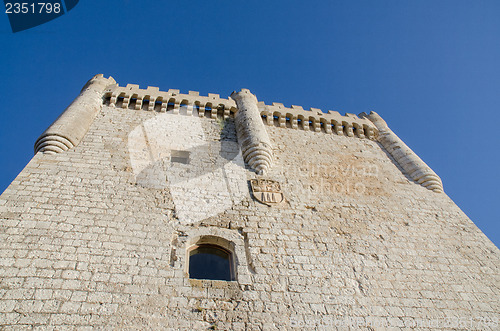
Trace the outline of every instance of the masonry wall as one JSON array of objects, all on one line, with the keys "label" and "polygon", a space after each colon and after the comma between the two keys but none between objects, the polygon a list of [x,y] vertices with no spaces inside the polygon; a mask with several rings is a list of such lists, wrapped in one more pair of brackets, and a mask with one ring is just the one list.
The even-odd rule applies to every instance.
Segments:
[{"label": "masonry wall", "polygon": [[[393,327],[397,329],[497,329],[500,315],[500,252],[444,193],[433,192],[407,178],[381,145],[374,140],[271,126],[266,126],[273,147],[274,163],[265,177],[280,182],[286,200],[278,206],[268,207],[252,198],[247,181],[258,176],[240,161],[233,120],[202,118],[190,123],[183,114],[160,118],[157,112],[104,106],[79,145],[65,152],[51,155],[38,153],[0,197],[0,326],[6,329],[24,327],[77,327],[245,330],[361,328]],[[239,277],[234,282],[191,280],[186,275],[186,250],[193,239],[202,235],[221,236],[235,243]],[[191,165],[171,164],[161,152],[166,148],[190,151]],[[175,132],[189,134],[185,127],[172,125],[164,133],[165,123],[197,125],[199,132],[184,140],[161,139]],[[142,151],[149,155],[150,163],[140,164]]]}]

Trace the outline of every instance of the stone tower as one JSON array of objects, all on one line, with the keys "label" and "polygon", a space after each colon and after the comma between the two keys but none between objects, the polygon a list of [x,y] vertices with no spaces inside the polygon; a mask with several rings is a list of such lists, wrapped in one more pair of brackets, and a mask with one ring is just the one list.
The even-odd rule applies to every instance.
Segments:
[{"label": "stone tower", "polygon": [[500,309],[500,252],[444,192],[440,178],[395,135],[377,113],[354,115],[259,102],[248,89],[233,93],[229,98],[175,90],[161,91],[153,86],[143,90],[136,85],[119,86],[113,79],[98,75],[89,81],[75,100],[35,143],[35,156],[0,197],[0,328],[21,328],[60,329],[94,327],[108,329],[233,330],[330,329],[498,329]]}]

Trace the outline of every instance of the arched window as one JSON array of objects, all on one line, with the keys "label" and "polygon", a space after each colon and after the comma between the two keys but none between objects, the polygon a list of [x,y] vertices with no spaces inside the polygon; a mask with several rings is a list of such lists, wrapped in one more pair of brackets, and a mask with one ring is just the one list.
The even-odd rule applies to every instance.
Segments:
[{"label": "arched window", "polygon": [[217,245],[209,244],[200,244],[192,247],[189,251],[189,278],[196,279],[222,280],[227,281],[235,280],[233,257],[231,252]]}]

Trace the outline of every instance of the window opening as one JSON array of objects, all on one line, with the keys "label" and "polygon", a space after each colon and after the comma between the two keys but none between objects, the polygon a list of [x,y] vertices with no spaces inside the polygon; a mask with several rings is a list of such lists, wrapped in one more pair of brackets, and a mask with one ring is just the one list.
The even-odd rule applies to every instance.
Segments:
[{"label": "window opening", "polygon": [[129,102],[129,107],[130,109],[134,109],[137,101],[137,98],[134,97],[130,99]]},{"label": "window opening", "polygon": [[175,105],[174,101],[170,100],[169,102],[168,100],[167,107],[166,111],[168,111],[166,112],[173,110]]},{"label": "window opening", "polygon": [[171,152],[171,163],[176,163],[189,164],[190,160],[190,153],[189,151],[185,151],[173,150]]},{"label": "window opening", "polygon": [[179,113],[183,115],[187,115],[188,109],[188,104],[182,103],[181,104],[179,108]]},{"label": "window opening", "polygon": [[124,97],[123,96],[119,96],[117,99],[116,106],[117,108],[121,108],[124,100]]},{"label": "window opening", "polygon": [[157,100],[155,101],[154,110],[156,111],[160,111],[161,109],[162,104],[162,100]]},{"label": "window opening", "polygon": [[234,275],[232,258],[232,254],[228,251],[219,246],[213,245],[196,245],[189,253],[189,278],[196,279],[222,280],[226,281],[230,281],[234,280]]},{"label": "window opening", "polygon": [[211,117],[212,107],[207,105],[205,107],[205,116],[210,118]]}]

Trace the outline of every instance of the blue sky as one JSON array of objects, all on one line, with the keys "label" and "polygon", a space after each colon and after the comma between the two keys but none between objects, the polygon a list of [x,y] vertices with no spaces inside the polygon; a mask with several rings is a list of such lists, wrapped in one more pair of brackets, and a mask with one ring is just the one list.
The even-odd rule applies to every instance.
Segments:
[{"label": "blue sky", "polygon": [[0,14],[0,98],[0,193],[4,190],[32,157],[34,141],[77,95],[84,83],[96,73],[113,76],[120,84],[134,83],[146,86],[215,93],[227,96],[234,90],[249,88],[261,101],[291,104],[350,113],[377,111],[389,125],[443,180],[445,191],[496,245],[500,247],[500,140],[498,130],[500,126],[500,1],[423,0],[311,1],[163,1],[141,0],[106,1],[84,0],[63,17],[15,35],[11,31],[6,14]]}]

